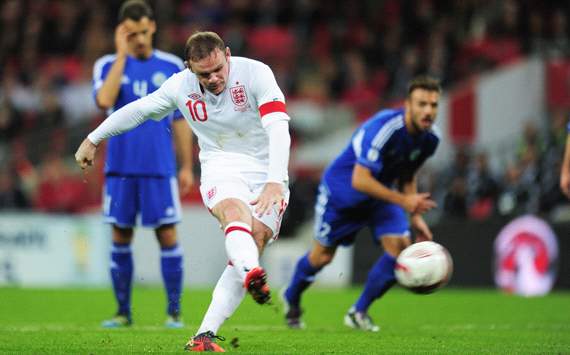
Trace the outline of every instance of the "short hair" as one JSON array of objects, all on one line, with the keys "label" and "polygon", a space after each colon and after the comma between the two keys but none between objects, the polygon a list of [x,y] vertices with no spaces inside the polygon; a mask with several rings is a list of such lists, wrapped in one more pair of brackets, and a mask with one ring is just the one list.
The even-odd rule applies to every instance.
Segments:
[{"label": "short hair", "polygon": [[414,78],[409,82],[408,87],[408,98],[414,90],[419,89],[441,93],[442,90],[440,82],[438,79],[425,75],[421,75],[423,76],[418,76]]},{"label": "short hair", "polygon": [[224,51],[226,47],[224,42],[217,33],[209,31],[197,31],[190,36],[186,42],[184,53],[184,60],[189,62],[191,61],[195,62],[208,57],[216,48]]},{"label": "short hair", "polygon": [[147,17],[148,19],[153,20],[154,18],[153,11],[151,7],[143,0],[128,0],[121,5],[119,12],[119,17],[118,19],[120,23],[128,19],[135,21],[140,21],[143,17]]}]

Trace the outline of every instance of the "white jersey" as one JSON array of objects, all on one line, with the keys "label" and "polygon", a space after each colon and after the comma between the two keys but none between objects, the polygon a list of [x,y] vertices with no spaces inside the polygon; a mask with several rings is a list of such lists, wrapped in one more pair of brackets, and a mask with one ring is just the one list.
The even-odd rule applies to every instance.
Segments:
[{"label": "white jersey", "polygon": [[217,96],[201,88],[197,76],[188,69],[171,76],[159,89],[138,101],[143,101],[140,107],[145,114],[155,119],[163,118],[165,112],[177,108],[184,116],[197,136],[200,149],[200,159],[203,175],[218,174],[222,171],[266,171],[269,163],[269,148],[268,135],[264,128],[271,120],[289,120],[287,115],[270,115],[264,118],[268,113],[285,112],[285,99],[270,68],[261,62],[241,57],[230,57],[229,68],[229,75],[224,91]]}]

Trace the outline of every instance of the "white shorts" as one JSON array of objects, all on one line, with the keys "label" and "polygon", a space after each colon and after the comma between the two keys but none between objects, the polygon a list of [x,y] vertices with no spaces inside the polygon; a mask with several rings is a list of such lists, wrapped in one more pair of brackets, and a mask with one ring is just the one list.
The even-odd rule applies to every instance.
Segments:
[{"label": "white shorts", "polygon": [[250,204],[261,192],[265,184],[266,177],[266,173],[249,173],[232,173],[214,177],[206,177],[202,176],[200,190],[203,201],[206,207],[211,211],[218,202],[230,198],[234,198],[244,202],[250,209],[254,218],[260,221],[271,229],[273,233],[271,242],[277,239],[284,212],[289,202],[289,191],[288,186],[284,186],[284,202],[280,205],[275,205],[269,214],[265,214],[258,216],[254,211],[256,206]]}]

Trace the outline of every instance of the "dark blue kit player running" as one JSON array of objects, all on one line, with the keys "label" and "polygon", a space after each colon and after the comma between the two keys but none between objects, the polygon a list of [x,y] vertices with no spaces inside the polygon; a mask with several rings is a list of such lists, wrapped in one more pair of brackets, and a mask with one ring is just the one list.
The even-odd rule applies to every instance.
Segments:
[{"label": "dark blue kit player running", "polygon": [[432,240],[432,233],[421,215],[436,206],[429,193],[418,193],[416,183],[416,171],[436,150],[439,138],[433,125],[436,118],[441,90],[439,82],[433,78],[422,76],[410,81],[404,108],[379,111],[356,130],[344,151],[327,167],[321,180],[316,204],[315,241],[310,251],[298,260],[292,279],[282,295],[285,307],[287,325],[292,328],[304,328],[301,318],[301,295],[312,283],[316,274],[333,259],[337,247],[351,245],[358,231],[367,226],[371,229],[373,237],[381,244],[385,252],[371,268],[363,291],[359,298],[346,314],[344,320],[345,326],[367,331],[379,331],[367,312],[373,301],[381,297],[395,282],[394,268],[396,259],[400,252],[411,244],[410,227],[415,231],[416,241]]}]

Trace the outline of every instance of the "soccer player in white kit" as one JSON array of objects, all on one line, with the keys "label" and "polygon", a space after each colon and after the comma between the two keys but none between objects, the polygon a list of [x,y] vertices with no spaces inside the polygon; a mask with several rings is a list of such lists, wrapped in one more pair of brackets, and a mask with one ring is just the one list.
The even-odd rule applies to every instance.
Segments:
[{"label": "soccer player in white kit", "polygon": [[184,55],[188,69],[173,75],[156,91],[114,112],[82,142],[75,155],[76,160],[83,169],[92,165],[98,144],[105,139],[132,129],[149,118],[158,120],[176,108],[184,115],[198,139],[202,174],[200,190],[204,203],[220,223],[225,233],[225,246],[229,261],[213,292],[211,303],[197,333],[185,346],[188,351],[224,351],[215,341],[218,329],[240,304],[247,290],[258,304],[270,301],[270,291],[266,281],[266,274],[259,262],[259,256],[266,244],[277,238],[282,217],[289,198],[287,166],[289,158],[290,139],[284,95],[278,86],[270,68],[261,62],[241,57],[233,57],[221,38],[214,32],[195,32],[187,41]]}]

